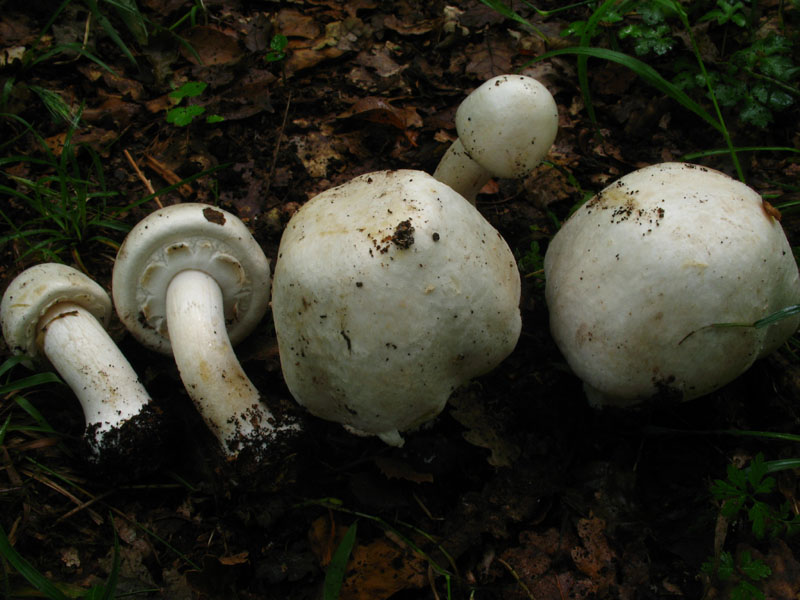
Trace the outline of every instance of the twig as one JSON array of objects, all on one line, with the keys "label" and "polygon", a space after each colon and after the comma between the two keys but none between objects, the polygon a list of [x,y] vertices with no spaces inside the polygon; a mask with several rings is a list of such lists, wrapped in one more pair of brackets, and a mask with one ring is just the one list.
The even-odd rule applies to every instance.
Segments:
[{"label": "twig", "polygon": [[532,593],[528,586],[523,582],[518,574],[515,570],[509,563],[498,557],[496,560],[506,568],[514,578],[517,583],[531,600],[536,600],[535,596]]},{"label": "twig", "polygon": [[270,170],[267,177],[266,188],[264,194],[265,199],[268,197],[277,162],[281,141],[286,125],[288,119],[289,109],[292,97],[292,93],[290,89],[287,99],[281,126],[278,132],[275,144]]},{"label": "twig", "polygon": [[154,200],[159,208],[164,208],[159,198],[155,195],[155,191],[149,179],[148,180],[138,166],[138,165],[130,154],[126,148],[123,152],[126,158],[136,173],[139,178],[145,186],[150,194],[154,195]]}]

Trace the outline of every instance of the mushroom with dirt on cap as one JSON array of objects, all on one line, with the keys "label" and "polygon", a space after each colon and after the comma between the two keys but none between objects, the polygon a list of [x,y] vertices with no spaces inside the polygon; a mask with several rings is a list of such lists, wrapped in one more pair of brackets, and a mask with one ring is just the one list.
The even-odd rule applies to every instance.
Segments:
[{"label": "mushroom with dirt on cap", "polygon": [[716,327],[723,323],[749,324],[800,302],[800,279],[795,259],[782,228],[756,191],[720,172],[692,164],[666,163],[649,166],[625,175],[579,208],[554,236],[545,255],[546,293],[552,335],[573,371],[582,379],[589,402],[596,406],[630,406],[655,398],[683,401],[705,395],[730,382],[785,341],[797,328],[800,317],[785,318],[763,327]]},{"label": "mushroom with dirt on cap", "polygon": [[521,330],[519,274],[514,256],[499,233],[466,200],[449,187],[420,170],[371,172],[317,195],[300,208],[287,225],[280,243],[273,281],[272,309],[284,378],[294,398],[316,416],[342,424],[353,433],[377,436],[389,445],[403,445],[402,432],[415,429],[438,415],[456,387],[494,368],[514,349]]},{"label": "mushroom with dirt on cap", "polygon": [[269,262],[243,222],[224,210],[200,203],[183,203],[159,209],[141,220],[126,237],[118,253],[113,272],[112,293],[119,317],[136,339],[153,350],[173,355],[184,386],[208,426],[218,439],[225,455],[232,460],[245,450],[251,451],[253,460],[260,461],[274,445],[296,431],[297,426],[289,419],[273,415],[244,371],[232,347],[247,336],[263,317],[268,307],[270,283]]},{"label": "mushroom with dirt on cap", "polygon": [[522,178],[535,168],[548,152],[556,137],[558,126],[558,108],[548,89],[536,79],[521,75],[501,75],[486,81],[466,97],[457,110],[456,123],[458,138],[448,149],[434,172],[434,177],[451,187],[474,205],[478,193],[491,177]]},{"label": "mushroom with dirt on cap", "polygon": [[0,319],[6,343],[14,354],[27,356],[39,362],[50,363],[74,392],[83,409],[86,425],[83,438],[88,450],[88,460],[98,465],[117,465],[131,453],[131,447],[157,446],[160,430],[159,419],[150,397],[131,366],[105,329],[113,313],[111,299],[100,285],[76,269],[56,262],[34,265],[21,273],[8,286],[0,303]]}]

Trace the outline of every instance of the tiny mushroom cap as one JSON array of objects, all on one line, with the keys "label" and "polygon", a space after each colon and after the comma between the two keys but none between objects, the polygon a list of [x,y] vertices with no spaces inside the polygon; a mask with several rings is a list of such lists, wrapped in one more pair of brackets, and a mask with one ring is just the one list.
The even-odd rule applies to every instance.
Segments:
[{"label": "tiny mushroom cap", "polygon": [[588,399],[594,406],[631,406],[653,398],[688,400],[710,393],[736,378],[758,359],[773,351],[797,329],[800,317],[783,319],[764,327],[713,327],[723,323],[749,324],[800,301],[800,281],[795,260],[780,223],[767,212],[761,198],[754,190],[718,171],[690,164],[667,163],[654,165],[630,173],[604,189],[575,212],[552,239],[545,257],[546,291],[552,335],[573,371],[583,380]]},{"label": "tiny mushroom cap", "polygon": [[112,314],[111,300],[103,288],[81,272],[63,264],[47,263],[33,266],[19,274],[8,286],[0,304],[0,321],[5,339],[12,352],[30,357],[38,362],[52,365],[74,392],[83,409],[86,423],[84,440],[89,450],[89,460],[97,464],[113,462],[132,452],[141,456],[139,451],[129,445],[147,445],[158,432],[156,411],[152,408],[151,399],[133,369],[105,329]]},{"label": "tiny mushroom cap", "polygon": [[554,99],[545,86],[533,78],[521,75],[502,75],[488,80],[468,95],[456,112],[457,139],[444,155],[434,174],[435,178],[445,183],[474,204],[476,195],[491,177],[510,178],[523,178],[537,166],[548,152],[556,137],[558,126],[558,110]]},{"label": "tiny mushroom cap", "polygon": [[313,197],[291,218],[282,237],[273,280],[272,309],[284,377],[294,398],[316,416],[342,424],[354,434],[376,435],[388,444],[402,446],[401,432],[413,429],[439,415],[454,389],[471,378],[493,369],[513,350],[520,334],[520,279],[514,256],[499,233],[461,196],[423,171],[402,170],[368,173]]},{"label": "tiny mushroom cap", "polygon": [[235,459],[244,448],[252,452],[256,461],[277,441],[277,436],[295,428],[278,424],[236,358],[232,346],[242,340],[259,322],[268,308],[270,279],[269,263],[260,247],[241,220],[224,210],[200,203],[183,203],[159,209],[140,221],[131,231],[120,248],[114,267],[112,289],[115,306],[121,320],[137,340],[153,350],[174,356],[183,384],[212,432],[216,435],[226,456]]}]

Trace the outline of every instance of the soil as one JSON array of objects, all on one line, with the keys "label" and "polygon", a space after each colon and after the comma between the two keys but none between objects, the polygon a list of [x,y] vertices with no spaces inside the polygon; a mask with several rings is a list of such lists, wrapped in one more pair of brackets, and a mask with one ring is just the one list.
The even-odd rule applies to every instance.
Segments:
[{"label": "soil", "polygon": [[[226,461],[188,399],[172,360],[143,349],[113,320],[111,332],[157,402],[164,445],[148,448],[134,442],[118,463],[99,465],[85,457],[81,408],[66,386],[51,384],[0,398],[0,524],[17,552],[73,598],[116,572],[116,593],[145,598],[321,598],[340,564],[336,551],[349,527],[358,527],[338,597],[355,599],[524,598],[727,598],[747,576],[736,571],[727,582],[701,573],[701,565],[723,552],[759,558],[772,574],[753,585],[767,598],[795,598],[800,591],[797,539],[785,535],[757,537],[745,515],[724,518],[709,486],[732,465],[746,465],[760,452],[769,460],[798,456],[791,441],[721,434],[732,429],[798,433],[800,370],[791,344],[757,363],[737,380],[707,397],[686,403],[658,402],[630,411],[592,410],[549,334],[543,286],[531,243],[545,253],[547,242],[575,205],[634,168],[724,146],[719,132],[618,65],[592,59],[589,71],[596,125],[592,123],[578,84],[575,56],[564,55],[529,63],[545,50],[572,45],[559,31],[591,13],[585,5],[544,18],[522,5],[514,6],[541,29],[542,36],[478,3],[300,0],[290,3],[223,0],[201,4],[182,0],[139,0],[140,11],[153,23],[148,41],[136,40],[109,4],[100,4],[137,63],[132,63],[81,3],[69,3],[43,38],[38,37],[58,5],[4,1],[0,37],[7,57],[22,47],[43,59],[33,63],[9,59],[3,69],[5,112],[30,122],[57,155],[69,128],[46,112],[32,85],[55,91],[83,116],[72,140],[86,146],[77,155],[85,174],[92,172],[91,147],[115,196],[105,201],[128,227],[161,205],[191,200],[220,206],[244,219],[274,265],[282,229],[296,209],[315,194],[367,172],[402,167],[432,172],[455,133],[452,116],[466,93],[493,75],[520,70],[545,82],[560,107],[560,131],[546,162],[524,181],[491,181],[478,198],[478,207],[523,262],[522,335],[516,349],[497,369],[457,390],[443,413],[397,449],[304,414],[284,384],[270,317],[235,351],[269,406],[300,418],[305,432],[261,465]],[[796,200],[797,161],[785,152],[741,152],[747,183],[779,205]],[[52,248],[64,262],[83,269],[109,290],[115,248],[125,233],[101,224],[79,239]],[[797,108],[789,108],[762,130],[727,116],[736,146],[798,147]],[[3,117],[3,155],[42,158],[45,153],[20,119]],[[48,257],[19,239],[1,239],[3,289],[20,270]],[[166,121],[173,88],[199,80],[209,87],[181,105],[202,106],[206,112],[184,127]],[[763,501],[797,515],[797,472],[784,469]],[[3,162],[5,187],[24,189],[18,177],[40,178],[52,173],[31,161]],[[9,194],[0,206],[11,222],[3,225],[4,236],[36,219],[30,206]],[[3,598],[29,597],[30,585],[9,562],[0,560]],[[791,28],[797,12],[767,1],[758,24]],[[81,44],[87,30],[86,50],[115,71],[111,73],[85,55],[45,53],[61,44]],[[722,27],[699,26],[708,56],[722,47]],[[730,157],[722,152],[694,160],[734,175]],[[798,220],[785,209],[782,222],[791,243],[798,238]],[[275,33],[287,36],[288,48],[269,51]],[[673,59],[669,56],[648,58],[658,70]],[[30,374],[20,365],[10,372],[13,380]]]}]

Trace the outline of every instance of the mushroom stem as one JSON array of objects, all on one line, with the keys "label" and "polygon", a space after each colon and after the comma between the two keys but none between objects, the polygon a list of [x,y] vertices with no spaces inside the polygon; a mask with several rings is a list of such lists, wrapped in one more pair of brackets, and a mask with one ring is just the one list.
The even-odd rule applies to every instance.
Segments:
[{"label": "mushroom stem", "polygon": [[186,389],[209,427],[217,436],[227,456],[236,456],[245,440],[259,437],[275,429],[271,422],[272,415],[261,401],[259,393],[247,376],[236,357],[226,329],[222,289],[214,278],[199,270],[189,269],[177,273],[169,283],[166,296],[167,327],[175,361]]},{"label": "mushroom stem", "polygon": [[88,437],[96,448],[101,446],[103,435],[118,428],[126,421],[140,414],[142,407],[150,402],[150,397],[133,369],[101,324],[88,310],[73,302],[61,302],[49,308],[39,321],[37,328],[38,343],[43,353],[76,395],[84,411],[87,428],[96,427],[95,435]]},{"label": "mushroom stem", "polygon": [[476,196],[492,176],[490,172],[472,159],[459,138],[454,141],[442,157],[433,175],[435,179],[449,186],[472,204],[476,205]]}]

